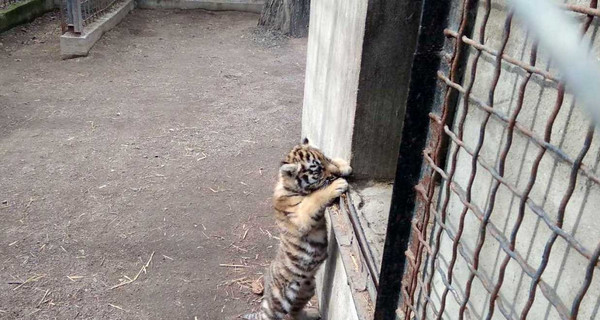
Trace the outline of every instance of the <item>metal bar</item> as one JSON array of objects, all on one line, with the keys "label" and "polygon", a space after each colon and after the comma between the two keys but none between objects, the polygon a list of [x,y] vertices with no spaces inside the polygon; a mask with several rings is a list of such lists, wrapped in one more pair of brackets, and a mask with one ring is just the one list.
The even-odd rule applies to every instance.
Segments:
[{"label": "metal bar", "polygon": [[[591,259],[593,253],[585,247],[571,235],[556,226],[556,223],[544,209],[533,201],[529,196],[529,194],[533,185],[527,187],[525,193],[520,193],[515,186],[499,175],[493,167],[484,160],[478,157],[478,164],[491,174],[493,178],[497,180],[501,183],[515,196],[521,199],[525,199],[526,205],[531,209],[533,213],[540,217],[552,232],[556,233],[566,241],[580,254],[587,259]],[[453,142],[471,156],[474,156],[474,151],[468,147],[450,130],[448,126],[444,126],[444,132],[449,135]],[[535,171],[531,173],[537,175],[537,169],[544,153],[540,154],[536,158],[536,160],[539,156],[539,160],[534,161],[533,168]],[[433,120],[437,122],[439,118],[433,115],[429,115]],[[556,116],[551,116],[552,121],[556,120]],[[559,112],[557,108],[555,112]],[[542,149],[545,153],[545,149]]]},{"label": "metal bar", "polygon": [[600,10],[595,7],[587,7],[579,5],[569,4],[560,4],[559,6],[564,9],[575,12],[584,14],[590,16],[600,17]]},{"label": "metal bar", "polygon": [[581,303],[584,297],[588,290],[592,280],[594,271],[600,257],[600,242],[595,250],[593,255],[588,264],[584,281],[573,302],[571,310],[571,315],[572,319],[577,319],[578,314]]},{"label": "metal bar", "polygon": [[81,0],[68,0],[71,4],[71,16],[72,14],[74,32],[80,35],[83,31],[83,24],[82,13]]},{"label": "metal bar", "polygon": [[347,208],[349,219],[353,228],[353,230],[357,238],[357,240],[361,253],[365,259],[367,267],[373,281],[374,286],[378,291],[379,285],[379,276],[378,269],[375,262],[372,252],[368,244],[366,236],[362,227],[358,216],[352,203],[350,193],[346,193],[347,200],[343,201]]},{"label": "metal bar", "polygon": [[[493,224],[487,224],[486,227],[491,235],[495,238],[503,251],[511,257],[514,261],[518,263],[522,270],[529,276],[533,278],[536,273],[536,269],[529,265],[526,261],[518,252],[510,250],[508,247],[508,241],[501,231]],[[541,279],[538,284],[541,292],[556,309],[559,314],[564,318],[567,317],[568,311],[564,304],[550,285]],[[475,216],[479,221],[483,221],[485,216],[481,209],[474,204],[466,200],[466,192],[460,186],[453,182],[450,185],[450,186],[459,199]],[[446,180],[447,176],[443,170],[438,166],[434,162],[430,157],[425,156],[426,162]],[[465,258],[470,269],[473,263],[467,258]]]},{"label": "metal bar", "polygon": [[[552,152],[556,159],[571,165],[575,162],[571,157],[558,147],[546,141],[517,121],[515,124],[515,129],[521,134],[529,138],[531,142],[532,142],[538,146]],[[456,83],[450,81],[450,79],[442,73],[438,72],[439,79],[445,82],[449,86],[468,96],[469,101],[474,102],[477,107],[486,112],[491,113],[494,118],[505,124],[508,124],[508,117],[502,113],[492,108],[486,103],[475,97],[466,94],[466,89]],[[600,178],[587,165],[582,164],[580,168],[582,174],[591,180],[595,183],[600,184]]]},{"label": "metal bar", "polygon": [[[571,18],[553,4],[545,0],[511,0],[508,1],[525,24],[535,35],[538,41],[546,50],[551,58],[553,63],[560,71],[563,78],[579,101],[579,105],[592,116],[595,122],[600,123],[600,109],[597,104],[600,85],[600,65],[595,57],[590,56],[589,44],[581,40]],[[591,14],[588,19],[594,19]],[[544,11],[543,15],[537,14]]]},{"label": "metal bar", "polygon": [[[590,125],[584,144],[572,168],[568,185],[567,190],[559,206],[558,211],[557,226],[561,228],[563,223],[565,211],[569,201],[573,193],[576,184],[579,167],[590,148],[595,129],[594,125]],[[558,236],[556,233],[553,233],[545,246],[540,265],[531,283],[528,300],[522,311],[520,319],[522,320],[526,319],[535,299],[536,292],[536,288],[541,280],[541,277],[547,266],[549,261],[549,257],[553,246]]]},{"label": "metal bar", "polygon": [[83,28],[102,16],[104,14],[113,7],[117,0],[111,0],[107,1],[103,0],[65,0],[62,2],[66,3],[66,10],[62,17],[63,32],[66,31],[66,26],[71,26],[74,32],[79,34],[83,32]]},{"label": "metal bar", "polygon": [[[491,10],[491,0],[484,1],[485,10],[479,32],[481,39],[485,39],[485,27],[489,18]],[[437,245],[430,261],[430,269],[428,274],[429,278],[427,282],[427,294],[430,294],[433,277],[433,270],[440,246]],[[465,96],[469,96],[475,82],[476,74],[477,62],[481,55],[481,51],[477,51],[471,70],[471,81],[467,88],[467,92]],[[468,100],[464,99],[463,111],[459,120],[458,129],[459,138],[462,139],[464,124],[466,119],[468,108]],[[450,196],[449,184],[445,186],[445,196],[441,211],[441,221],[445,223]],[[457,243],[453,243],[452,258],[448,270],[447,276],[452,282],[454,265],[456,261],[457,247]],[[451,156],[451,160],[452,166],[450,170],[450,176],[446,183],[450,183],[456,171],[456,165],[458,149],[455,149]],[[442,294],[440,310],[437,319],[440,319],[445,309],[446,299],[448,292],[447,287]],[[458,234],[459,239],[464,229],[464,215],[466,215],[466,209],[461,215],[460,224]],[[435,243],[440,243],[441,235],[441,230],[440,228],[435,236]],[[465,34],[459,30],[457,36],[459,39]],[[471,195],[471,190],[469,187],[467,191],[469,202]],[[463,15],[462,25],[466,24],[465,15]],[[441,125],[446,125],[445,121],[441,120]],[[434,195],[430,192],[428,196],[430,198]],[[424,308],[428,305],[425,301]],[[447,91],[453,91],[449,87]]]},{"label": "metal bar", "polygon": [[[543,78],[555,81],[560,81],[556,76],[545,70],[536,67],[530,64],[527,64],[506,54],[503,54],[502,57],[503,60],[511,64],[521,68],[530,73],[536,74],[542,76]],[[481,42],[475,41],[465,36],[462,36],[461,40],[465,43],[469,45],[478,50],[483,51],[489,54],[494,57],[498,57],[498,52],[491,48],[482,44]],[[458,36],[457,32],[447,29],[443,32],[448,36],[456,39]]]},{"label": "metal bar", "polygon": [[[401,143],[399,150],[396,173],[396,177],[394,183],[380,275],[380,282],[375,309],[375,319],[382,320],[396,319],[396,310],[401,294],[402,279],[399,275],[405,274],[406,257],[404,253],[407,248],[411,230],[411,221],[416,208],[415,187],[418,183],[423,162],[423,155],[421,151],[425,146],[427,138],[427,131],[422,129],[429,126],[428,114],[433,106],[436,89],[436,74],[440,61],[440,53],[444,47],[443,25],[439,21],[446,21],[450,10],[450,1],[425,0],[422,4],[420,16],[420,28],[411,71],[411,78],[407,100]],[[411,273],[407,273],[407,281],[413,281],[409,278]],[[404,304],[413,305],[411,301]]]},{"label": "metal bar", "polygon": [[[442,66],[437,77],[446,84],[434,94],[445,93],[444,103],[436,102],[442,107],[441,112],[430,112],[431,123],[429,145],[423,152],[421,181],[416,187],[415,218],[411,224],[413,228],[411,247],[405,252],[408,262],[402,294],[404,304],[396,311],[403,314],[405,319],[441,319],[448,316],[460,319],[465,318],[475,278],[479,279],[490,297],[481,313],[470,316],[484,319],[494,319],[498,310],[506,319],[513,319],[516,311],[501,294],[508,266],[512,259],[531,281],[526,302],[520,316],[524,320],[531,309],[538,289],[561,319],[576,319],[583,300],[592,282],[595,270],[600,267],[600,243],[595,249],[586,247],[569,232],[563,229],[565,214],[579,177],[599,186],[600,180],[594,169],[584,165],[583,160],[590,147],[594,132],[594,125],[590,123],[583,147],[574,159],[560,147],[551,143],[551,137],[565,98],[565,86],[562,82],[565,66],[561,65],[561,75],[555,75],[536,66],[537,54],[537,42],[532,45],[529,61],[522,61],[504,53],[510,34],[512,12],[506,19],[501,48],[497,51],[486,45],[486,28],[496,28],[486,25],[492,0],[486,0],[482,19],[476,21],[480,27],[477,40],[470,39],[460,28],[455,32],[449,27],[444,30],[445,36],[456,40],[454,54],[440,53],[453,67],[461,58],[456,53],[464,54],[462,45],[471,46],[469,65],[471,72],[470,82],[463,87],[452,66],[445,77]],[[553,246],[558,237],[564,239],[569,249],[573,249],[588,260],[584,279],[568,309],[561,298],[566,298],[555,286],[544,281],[542,276],[550,261]],[[556,220],[531,198],[543,160],[547,155],[572,167],[567,189],[556,213]],[[556,101],[546,121],[543,136],[537,134],[518,120],[523,109],[528,106],[525,102],[529,83],[535,75],[554,82],[541,82],[542,86],[558,87]],[[539,217],[552,233],[544,248],[540,264],[534,267],[516,250],[517,238],[526,213],[526,207]],[[503,176],[511,152],[515,132],[539,148],[531,166],[531,173],[523,191]],[[506,63],[525,71],[516,70],[522,78],[517,86],[516,107],[506,114],[494,108],[494,93]],[[518,204],[518,211],[512,226],[507,225],[506,236],[491,220],[501,185],[506,187],[515,197]],[[495,166],[487,164],[479,155],[482,151],[490,118],[494,118],[503,126],[502,143]],[[478,62],[483,52],[495,58],[493,75],[486,101],[474,96],[471,91],[476,80]],[[500,246],[497,282],[489,276],[479,265],[486,241],[486,237]],[[465,122],[473,105],[484,113],[479,123],[479,138],[473,150],[464,143]],[[474,251],[471,255],[462,245],[466,216],[470,212],[480,221]],[[454,180],[458,157],[461,149],[471,156],[469,181],[464,187]],[[586,32],[595,17],[600,17],[596,0],[591,0],[589,8],[573,5],[562,5],[563,9],[588,15],[582,26],[582,33]],[[458,256],[462,256],[469,271],[463,294],[459,294],[455,271]],[[477,170],[491,174],[491,188],[487,191],[473,189]],[[456,105],[448,97],[461,93],[463,99],[462,110],[456,122],[452,121]],[[476,192],[488,192],[484,209],[473,203],[472,196]],[[449,293],[460,306],[458,313],[448,314],[446,306]],[[458,212],[449,212],[450,197],[456,195],[462,204]],[[452,250],[441,252],[441,233],[448,236]],[[458,221],[458,227],[445,221],[451,213]],[[440,294],[439,300],[433,298],[433,283]],[[444,140],[454,145],[450,152],[446,151]],[[463,10],[461,26],[467,22]],[[439,187],[435,184],[438,178],[442,179]],[[445,152],[451,160],[445,163]],[[578,95],[580,88],[574,88]],[[427,108],[436,109],[436,105]]]},{"label": "metal bar", "polygon": [[[451,81],[458,83],[462,83],[463,78],[468,55],[468,45],[460,41],[455,41],[453,54],[449,60],[450,67],[449,74]],[[476,16],[478,0],[463,0],[462,15],[458,31],[458,35],[463,36],[471,36],[474,28]],[[444,124],[450,124],[454,123],[455,114],[459,99],[459,93],[453,90],[447,90],[445,96],[442,111],[441,119]],[[434,136],[431,142],[436,144],[435,150],[436,150],[435,158],[438,163],[446,163],[446,156],[448,152],[449,140],[444,134],[439,135],[438,141],[434,141]],[[430,188],[433,190],[433,183]]]},{"label": "metal bar", "polygon": [[[478,271],[479,265],[480,254],[486,239],[486,228],[493,212],[496,197],[500,184],[499,180],[494,180],[489,199],[489,205],[484,215],[480,228],[473,261],[473,269]],[[488,103],[493,110],[494,107],[494,96],[501,73],[502,57],[506,48],[510,36],[513,14],[509,13],[505,22],[502,43],[495,62],[495,72],[488,98]],[[480,127],[479,140],[472,159],[472,169],[468,187],[472,186],[475,177],[477,173],[477,161],[484,142],[487,124],[492,114],[487,113]],[[471,272],[466,284],[465,297],[459,309],[459,320],[463,319],[464,315],[471,293],[472,284],[475,277],[475,273]],[[507,139],[506,143],[499,160],[498,167],[498,172],[501,177],[504,177],[505,162],[512,143],[512,134],[511,139]],[[513,128],[515,123],[517,112],[509,123],[509,128]],[[465,224],[462,218],[461,223]],[[454,245],[461,239],[459,238]]]},{"label": "metal bar", "polygon": [[[462,244],[459,243],[458,247],[458,251],[463,258],[468,262],[467,265],[470,271],[475,273],[481,281],[484,287],[488,292],[492,292],[492,282],[491,277],[484,272],[473,269],[472,264],[471,258],[464,248]],[[442,270],[438,265],[436,268],[443,282],[448,290],[453,292],[455,296],[458,295],[452,287],[450,283],[446,278],[446,276]],[[444,230],[449,238],[454,242],[456,241],[456,234],[451,230],[449,226],[444,224],[438,225]],[[510,318],[510,313],[509,309],[505,307],[503,302],[501,300],[499,303],[499,308],[501,312],[505,317]],[[433,207],[431,209],[435,216],[437,217],[438,221],[441,219],[441,213]],[[463,300],[458,297],[455,297],[455,299],[458,303]],[[436,317],[441,314],[437,311],[435,313]],[[425,195],[424,190],[421,190],[422,194]],[[431,162],[431,159],[427,160]],[[431,301],[428,297],[427,299]],[[426,243],[423,245],[427,245]]]},{"label": "metal bar", "polygon": [[[462,81],[467,55],[462,52],[467,50],[465,44],[456,40],[454,47],[454,53],[450,60],[450,78],[454,81]],[[478,1],[464,0],[462,7],[462,14],[458,32],[459,36],[468,35],[472,33]],[[453,123],[455,115],[455,111],[458,100],[458,92],[451,90],[446,90],[441,119],[441,124],[448,124]],[[449,142],[448,138],[439,132],[431,136],[430,146],[432,146],[436,163],[445,163]],[[435,261],[440,247],[436,246],[434,251],[431,256],[430,261],[429,279],[426,283],[425,290],[425,295],[430,295]],[[433,171],[428,181],[428,199],[432,199],[436,186],[436,171]],[[437,316],[438,320],[442,315],[445,308],[445,295],[444,293],[439,312]],[[428,218],[431,205],[428,201],[424,216]],[[423,301],[423,309],[426,310],[429,300]],[[423,234],[427,229],[427,224],[423,222],[422,227]],[[441,233],[438,231],[435,241],[439,243]],[[445,211],[443,211],[442,218],[445,222]],[[426,313],[424,312],[421,319],[425,319]],[[452,283],[452,275],[450,272],[449,278]],[[420,256],[421,251],[417,252]],[[448,290],[445,290],[446,295]]]},{"label": "metal bar", "polygon": [[[519,206],[518,216],[511,232],[510,243],[510,248],[514,250],[516,243],[516,238],[524,217],[525,205],[527,199],[535,184],[540,163],[547,149],[541,148],[533,164],[530,178],[524,194],[520,201]],[[498,282],[490,299],[488,311],[488,319],[490,319],[494,311],[494,303],[497,297],[499,291],[503,283],[505,272],[510,258],[507,254],[500,266]],[[562,104],[562,99],[564,95],[564,87],[560,86],[559,99],[556,104],[553,112],[547,123],[545,132],[544,141],[549,142],[551,137],[553,125],[559,110]],[[519,109],[521,108],[524,98],[524,92],[531,76],[530,72],[523,82],[519,96]],[[537,54],[537,45],[532,50],[530,61],[530,65],[535,65]],[[584,26],[584,33],[593,19],[589,16],[587,26]],[[597,0],[592,0],[591,7],[597,7]],[[578,310],[578,306],[574,302],[573,310]],[[590,264],[592,267],[592,274],[596,262]],[[571,312],[571,315],[576,317],[576,313]],[[586,288],[583,292],[587,291]]]}]

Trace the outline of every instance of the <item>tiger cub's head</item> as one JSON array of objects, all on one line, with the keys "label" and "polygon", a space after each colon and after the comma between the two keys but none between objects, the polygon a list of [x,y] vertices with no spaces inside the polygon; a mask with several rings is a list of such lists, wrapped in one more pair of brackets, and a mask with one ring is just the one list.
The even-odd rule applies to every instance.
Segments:
[{"label": "tiger cub's head", "polygon": [[279,178],[284,187],[289,190],[300,193],[307,194],[322,187],[327,184],[335,177],[327,170],[327,166],[330,160],[318,149],[309,145],[309,141],[306,137],[301,144],[294,147],[291,152],[287,155],[280,168]]}]

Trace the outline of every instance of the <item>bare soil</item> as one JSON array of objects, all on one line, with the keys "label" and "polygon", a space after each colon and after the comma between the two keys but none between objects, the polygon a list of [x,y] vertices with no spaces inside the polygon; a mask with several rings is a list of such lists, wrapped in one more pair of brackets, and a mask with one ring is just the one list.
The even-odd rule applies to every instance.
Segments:
[{"label": "bare soil", "polygon": [[258,15],[230,12],[136,10],[97,43],[88,57],[62,61],[59,57],[59,26],[57,13],[50,13],[29,24],[0,34],[0,319],[232,319],[256,307],[257,296],[251,292],[249,281],[259,279],[277,244],[270,199],[279,161],[299,139],[306,41],[275,36],[255,29]]}]

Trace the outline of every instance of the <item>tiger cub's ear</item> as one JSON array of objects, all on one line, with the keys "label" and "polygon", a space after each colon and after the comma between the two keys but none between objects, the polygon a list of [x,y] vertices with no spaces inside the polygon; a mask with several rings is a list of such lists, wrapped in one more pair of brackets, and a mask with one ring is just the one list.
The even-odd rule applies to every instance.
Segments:
[{"label": "tiger cub's ear", "polygon": [[309,141],[307,137],[306,137],[302,140],[302,144],[307,145],[309,144]]},{"label": "tiger cub's ear", "polygon": [[283,176],[284,175],[292,177],[297,175],[299,170],[299,165],[297,164],[290,164],[284,163],[280,168],[280,172]]}]

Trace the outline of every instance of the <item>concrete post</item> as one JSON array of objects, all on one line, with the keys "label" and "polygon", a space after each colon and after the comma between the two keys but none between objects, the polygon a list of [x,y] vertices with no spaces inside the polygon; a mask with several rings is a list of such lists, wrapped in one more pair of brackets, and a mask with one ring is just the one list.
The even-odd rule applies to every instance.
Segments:
[{"label": "concrete post", "polygon": [[329,155],[351,160],[356,178],[374,180],[390,180],[394,177],[400,140],[411,67],[420,16],[420,1],[400,0],[360,0],[356,1],[338,0],[320,0],[311,2],[311,10],[308,45],[302,133]]}]

